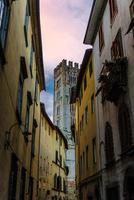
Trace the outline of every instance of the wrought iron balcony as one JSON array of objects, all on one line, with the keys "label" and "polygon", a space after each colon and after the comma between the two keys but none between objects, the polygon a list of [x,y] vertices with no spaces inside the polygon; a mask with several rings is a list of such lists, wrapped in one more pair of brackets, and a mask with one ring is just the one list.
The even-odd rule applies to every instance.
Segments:
[{"label": "wrought iron balcony", "polygon": [[122,57],[124,58],[119,58],[115,60],[109,61],[106,60],[104,64],[103,68],[98,81],[101,85],[96,94],[96,96],[98,95],[101,90],[102,94],[102,103],[104,103],[106,101],[114,102],[116,105],[118,102],[118,100],[121,95],[125,93],[126,93],[127,89],[127,81],[128,83],[127,77],[127,73],[128,61],[126,57]]}]

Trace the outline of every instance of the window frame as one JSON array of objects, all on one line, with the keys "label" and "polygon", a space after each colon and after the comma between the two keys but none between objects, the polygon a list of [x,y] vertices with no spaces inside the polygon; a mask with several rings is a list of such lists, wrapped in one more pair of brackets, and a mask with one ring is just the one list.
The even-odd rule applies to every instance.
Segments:
[{"label": "window frame", "polygon": [[28,47],[28,31],[29,23],[29,19],[30,15],[28,2],[26,2],[25,14],[24,25],[24,34],[25,42],[25,46]]},{"label": "window frame", "polygon": [[10,3],[6,0],[2,0],[4,1],[0,3],[2,4],[3,2],[3,6],[2,11],[3,9],[2,13],[0,9],[1,18],[0,31],[0,42],[3,50],[5,49],[6,41],[8,30],[10,15],[10,9],[11,11],[9,4]]},{"label": "window frame", "polygon": [[96,138],[93,138],[92,141],[92,146],[93,160],[93,164],[96,164],[97,162],[97,148],[96,150],[97,147],[96,142]]},{"label": "window frame", "polygon": [[99,29],[99,50],[101,55],[103,49],[105,45],[104,37],[103,24],[104,23],[101,23]]},{"label": "window frame", "polygon": [[117,0],[109,0],[109,5],[110,13],[110,17],[111,27],[112,25],[113,24],[115,19],[118,12]]},{"label": "window frame", "polygon": [[94,92],[91,97],[91,113],[93,114],[95,111],[95,103]]},{"label": "window frame", "polygon": [[111,57],[112,59],[116,59],[124,56],[123,45],[122,38],[122,34],[121,29],[119,29],[115,38],[112,44],[111,49]]},{"label": "window frame", "polygon": [[93,61],[91,60],[89,64],[89,74],[91,78],[93,71]]}]

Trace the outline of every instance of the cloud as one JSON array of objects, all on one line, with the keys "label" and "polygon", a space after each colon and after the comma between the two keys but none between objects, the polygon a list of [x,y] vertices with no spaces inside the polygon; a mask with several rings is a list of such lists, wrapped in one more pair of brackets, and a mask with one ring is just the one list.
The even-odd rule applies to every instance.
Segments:
[{"label": "cloud", "polygon": [[44,103],[46,111],[49,116],[52,122],[53,120],[53,94],[51,93],[47,93],[49,92],[42,91],[40,96],[42,104],[43,103]]},{"label": "cloud", "polygon": [[82,60],[86,46],[83,43],[84,36],[86,29],[87,24],[89,15],[89,11],[91,7],[92,1],[93,0],[41,0],[41,17],[42,37],[43,41],[44,59],[46,72],[50,71],[54,71],[53,70],[63,58],[77,62],[82,62]]},{"label": "cloud", "polygon": [[46,83],[48,91],[47,93],[43,94],[43,101],[46,102],[46,109],[52,118],[53,97],[52,93],[53,87],[53,80],[52,80],[54,68],[64,59],[70,60],[75,62],[79,62],[81,64],[84,54],[86,48],[90,48],[83,44],[84,35],[86,30],[86,28],[92,3],[93,0],[40,0],[40,10],[42,38],[43,48],[43,54],[45,69]]}]

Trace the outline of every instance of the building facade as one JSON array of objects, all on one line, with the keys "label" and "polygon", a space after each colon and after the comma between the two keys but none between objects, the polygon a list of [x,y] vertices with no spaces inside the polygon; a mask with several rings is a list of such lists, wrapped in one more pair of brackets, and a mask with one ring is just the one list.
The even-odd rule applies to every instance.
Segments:
[{"label": "building facade", "polygon": [[133,24],[134,10],[134,0],[118,0],[108,1],[104,0],[102,1],[94,1],[84,41],[84,43],[93,45],[93,58],[95,79],[96,97],[96,108],[97,130],[97,134],[99,137],[99,151],[101,154],[101,169],[102,183],[100,187],[102,199],[108,199],[112,200],[116,199],[123,200],[130,200],[134,198],[134,174],[133,176],[134,168],[134,150],[133,146],[134,142],[134,127],[133,123],[134,117],[134,71],[133,67],[134,61],[134,46],[133,48],[134,40],[133,30],[134,22]]},{"label": "building facade", "polygon": [[70,200],[74,199],[75,181],[75,149],[74,142],[71,131],[71,119],[70,104],[70,100],[71,88],[76,85],[77,81],[78,74],[79,72],[78,63],[74,63],[73,67],[73,62],[69,61],[68,64],[66,60],[62,60],[62,61],[54,70],[54,124],[56,124],[64,134],[68,141],[69,148],[67,152],[67,158],[66,163],[69,167],[68,184],[68,195]]},{"label": "building facade", "polygon": [[76,102],[75,106],[76,104],[75,122],[74,120],[75,125],[75,129],[76,151],[76,177],[77,195],[77,199],[84,200],[96,199],[97,200],[99,199],[99,184],[100,180],[99,173],[99,158],[98,147],[97,142],[98,144],[98,139],[96,130],[96,126],[95,103],[95,94],[94,73],[93,60],[92,55],[92,51],[91,49],[87,49],[84,56],[81,67],[78,79],[76,90],[76,98],[75,96]]},{"label": "building facade", "polygon": [[65,200],[67,196],[66,192],[67,178],[67,171],[68,173],[65,163],[66,157],[65,151],[68,147],[66,138],[64,136],[58,127],[54,126],[54,125],[51,121],[46,112],[43,104],[41,104],[41,112],[42,110],[41,119],[41,127],[40,148],[40,165],[39,163],[40,169],[40,177],[39,175],[40,180],[39,189],[39,199],[42,200],[49,200],[47,199],[54,200]]},{"label": "building facade", "polygon": [[39,10],[39,1],[25,0],[16,1],[8,0],[1,0],[0,3],[0,95],[0,161],[0,199],[4,200],[11,199],[9,200],[18,199],[24,200],[25,199],[34,200],[38,198],[38,186],[39,176],[38,172],[39,152],[40,122],[40,91],[45,89],[44,71],[43,66],[41,40]]}]

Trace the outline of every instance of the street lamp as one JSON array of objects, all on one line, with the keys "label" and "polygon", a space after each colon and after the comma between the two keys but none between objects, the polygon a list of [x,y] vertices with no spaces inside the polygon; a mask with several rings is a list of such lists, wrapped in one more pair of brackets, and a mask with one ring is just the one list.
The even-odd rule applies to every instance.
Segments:
[{"label": "street lamp", "polygon": [[25,127],[22,123],[21,125],[17,122],[12,125],[11,126],[8,131],[5,132],[5,138],[4,149],[7,150],[8,150],[9,146],[11,146],[10,141],[11,143],[11,135],[13,128],[15,128],[17,125],[19,129],[19,131],[21,131],[23,135],[31,135],[31,133],[23,131],[22,128],[22,127],[26,128]]}]

